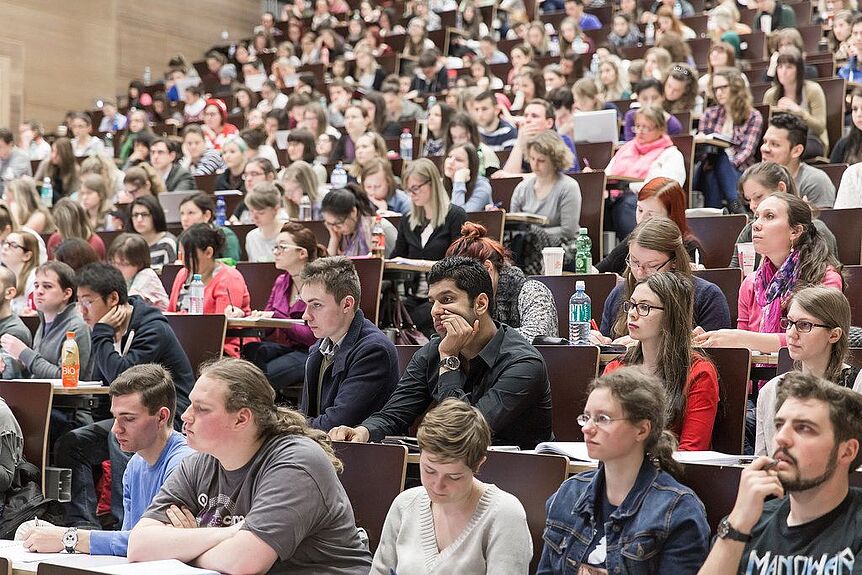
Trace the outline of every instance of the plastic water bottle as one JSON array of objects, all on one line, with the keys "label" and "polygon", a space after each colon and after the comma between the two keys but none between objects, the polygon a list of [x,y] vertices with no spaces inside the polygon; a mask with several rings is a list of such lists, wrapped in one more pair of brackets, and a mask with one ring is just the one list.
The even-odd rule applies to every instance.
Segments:
[{"label": "plastic water bottle", "polygon": [[42,202],[45,206],[49,208],[53,206],[53,189],[51,179],[50,177],[45,177],[43,180],[40,195]]},{"label": "plastic water bottle", "polygon": [[223,197],[220,196],[216,198],[215,215],[215,222],[217,226],[221,227],[225,225],[226,219],[226,203]]},{"label": "plastic water bottle", "polygon": [[645,43],[648,45],[653,45],[655,41],[655,27],[654,23],[650,22],[645,25]]},{"label": "plastic water bottle", "polygon": [[599,73],[600,63],[600,56],[596,53],[594,53],[591,60],[590,69],[591,73],[594,77],[598,77]]},{"label": "plastic water bottle", "polygon": [[205,287],[200,274],[194,274],[192,282],[189,287],[189,293],[188,297],[189,307],[188,312],[192,315],[202,315],[204,312],[204,293]]},{"label": "plastic water bottle", "polygon": [[676,17],[677,18],[681,18],[683,14],[683,10],[681,2],[677,1],[674,4],[673,9],[673,13]]},{"label": "plastic water bottle", "polygon": [[80,372],[80,362],[79,349],[75,339],[75,331],[66,331],[66,339],[63,344],[61,350],[61,378],[63,387],[78,387]]},{"label": "plastic water bottle", "polygon": [[115,156],[114,137],[112,132],[108,132],[105,136],[104,140],[105,150],[105,155],[109,158],[113,159]]},{"label": "plastic water bottle", "polygon": [[400,137],[400,156],[403,161],[411,161],[413,153],[413,139],[408,128],[405,127]]},{"label": "plastic water bottle", "polygon": [[346,187],[348,182],[347,173],[344,169],[341,161],[339,161],[336,166],[333,170],[331,176],[331,182],[332,189],[341,189]]},{"label": "plastic water bottle", "polygon": [[569,340],[572,345],[590,345],[590,340],[591,302],[590,298],[585,292],[585,285],[584,281],[576,281],[576,292],[571,296],[569,304]]},{"label": "plastic water bottle", "polygon": [[592,246],[590,236],[589,238],[587,228],[581,226],[578,238],[576,240],[575,273],[582,274],[587,274],[591,272],[592,266],[592,261],[591,250]]},{"label": "plastic water bottle", "polygon": [[144,71],[143,80],[144,84],[147,86],[151,85],[152,81],[152,73],[151,68],[150,66],[146,66]]},{"label": "plastic water bottle", "polygon": [[386,241],[384,229],[382,225],[382,216],[378,214],[375,217],[375,222],[372,229],[371,240],[371,256],[383,259],[385,258]]},{"label": "plastic water bottle", "polygon": [[430,111],[431,108],[437,104],[437,100],[435,96],[433,95],[429,95],[427,99],[427,111]]},{"label": "plastic water bottle", "polygon": [[307,194],[303,194],[299,206],[299,221],[308,221],[312,220],[312,205],[309,197]]}]

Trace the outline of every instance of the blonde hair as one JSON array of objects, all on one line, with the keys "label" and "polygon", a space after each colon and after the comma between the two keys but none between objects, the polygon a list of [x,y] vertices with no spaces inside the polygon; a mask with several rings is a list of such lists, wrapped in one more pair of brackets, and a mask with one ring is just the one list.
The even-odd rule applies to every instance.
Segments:
[{"label": "blonde hair", "polygon": [[553,166],[556,172],[561,173],[566,171],[572,166],[574,159],[574,155],[556,131],[550,130],[546,130],[541,132],[529,140],[527,144],[527,152],[534,151],[547,157]]},{"label": "blonde hair", "polygon": [[343,468],[341,461],[336,456],[327,433],[309,427],[305,415],[288,408],[275,405],[275,392],[263,372],[249,361],[233,358],[224,358],[206,363],[200,367],[200,378],[205,376],[223,383],[226,387],[224,400],[226,412],[234,413],[244,408],[250,409],[260,438],[265,441],[279,435],[294,435],[308,437],[319,445],[337,472],[341,472]]},{"label": "blonde hair", "polygon": [[432,454],[447,462],[460,461],[476,473],[487,454],[491,441],[491,432],[487,422],[479,410],[462,400],[449,397],[427,413],[424,417],[417,431],[417,440],[421,450]]},{"label": "blonde hair", "polygon": [[16,221],[18,226],[22,226],[26,225],[31,215],[37,212],[42,213],[46,220],[46,226],[45,230],[46,233],[54,229],[53,219],[49,210],[42,205],[36,186],[35,180],[29,176],[22,176],[6,183],[6,190],[11,193],[14,200],[9,209],[14,221]]},{"label": "blonde hair", "polygon": [[599,78],[595,78],[600,97],[606,101],[619,100],[623,98],[623,94],[630,91],[630,85],[626,76],[623,72],[622,62],[618,56],[610,55],[605,61],[601,63],[599,69],[603,66],[607,65],[614,68],[616,75],[616,80],[612,85],[608,86],[604,85]]},{"label": "blonde hair", "polygon": [[636,113],[636,117],[642,117],[654,123],[657,129],[663,132],[667,132],[667,120],[663,109],[654,105],[650,105],[638,109]]},{"label": "blonde hair", "polygon": [[54,220],[59,233],[63,240],[71,238],[78,238],[88,241],[94,232],[89,221],[87,214],[83,207],[78,203],[68,198],[61,198],[53,208]]},{"label": "blonde hair", "polygon": [[[308,196],[312,205],[315,205],[320,199],[318,179],[309,163],[300,160],[292,163],[281,172],[279,179],[283,183],[288,181],[297,183],[303,189],[303,194]],[[284,206],[290,218],[297,218],[299,215],[299,206],[285,197]]]},{"label": "blonde hair", "polygon": [[[94,173],[89,173],[82,177],[82,182],[81,189],[85,188],[97,193],[100,199],[100,203],[98,212],[96,216],[96,226],[100,220],[111,210],[111,201],[112,195],[105,186],[105,178],[98,174]],[[90,220],[91,225],[94,223]],[[88,214],[88,220],[90,215]]]},{"label": "blonde hair", "polygon": [[429,224],[435,229],[444,223],[450,207],[450,198],[443,185],[442,178],[435,164],[427,158],[421,158],[408,163],[403,169],[402,180],[406,186],[409,178],[414,177],[421,179],[431,186],[430,205],[432,214],[430,222],[426,220],[424,207],[420,207],[413,204],[409,218],[410,226],[415,227]]},{"label": "blonde hair", "polygon": [[280,208],[283,191],[280,185],[273,182],[260,182],[250,191],[245,195],[245,202],[248,208],[258,210],[268,208]]}]

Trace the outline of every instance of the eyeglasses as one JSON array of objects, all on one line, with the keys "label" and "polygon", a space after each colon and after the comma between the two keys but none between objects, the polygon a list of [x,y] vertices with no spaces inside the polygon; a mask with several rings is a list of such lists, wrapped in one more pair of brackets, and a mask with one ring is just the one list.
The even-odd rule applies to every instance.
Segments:
[{"label": "eyeglasses", "polygon": [[653,126],[635,125],[632,130],[636,133],[648,133],[657,129],[657,127]]},{"label": "eyeglasses", "polygon": [[601,414],[593,416],[585,413],[578,416],[576,420],[581,427],[586,427],[587,424],[591,422],[598,427],[602,428],[606,427],[615,421],[626,420],[630,418],[612,418],[605,414]]},{"label": "eyeglasses", "polygon": [[25,246],[16,243],[8,240],[6,240],[2,242],[3,247],[8,247],[8,248],[26,250]]},{"label": "eyeglasses", "polygon": [[77,304],[81,307],[86,309],[90,309],[93,305],[96,302],[88,300],[78,299]]},{"label": "eyeglasses", "polygon": [[291,244],[287,244],[284,243],[273,246],[272,251],[275,254],[279,254],[285,251],[290,248],[295,248],[299,249],[302,247],[297,245]]},{"label": "eyeglasses", "polygon": [[659,266],[654,266],[643,264],[633,258],[630,255],[625,258],[626,263],[629,268],[637,268],[649,274],[657,273],[671,261],[674,259],[670,258]]},{"label": "eyeglasses", "polygon": [[713,88],[713,92],[717,92],[721,90],[727,89],[729,88],[729,84],[725,84],[723,85],[715,86],[714,84]]},{"label": "eyeglasses", "polygon": [[655,306],[643,302],[637,303],[629,301],[624,301],[622,305],[624,312],[627,313],[634,307],[640,317],[645,317],[649,315],[650,311],[654,309],[661,310],[665,310],[665,307]]},{"label": "eyeglasses", "polygon": [[147,218],[151,216],[151,214],[147,212],[135,212],[137,213],[132,213],[130,217],[133,219],[143,219]]},{"label": "eyeglasses", "polygon": [[264,177],[266,173],[262,172],[247,172],[243,174],[242,179],[246,180],[252,177]]},{"label": "eyeglasses", "polygon": [[796,328],[798,333],[810,333],[814,327],[819,327],[827,329],[832,329],[834,327],[822,324],[818,324],[805,320],[800,320],[794,321],[785,317],[780,320],[780,327],[787,332],[791,326]]},{"label": "eyeglasses", "polygon": [[415,195],[419,193],[423,187],[430,183],[430,180],[427,180],[421,184],[412,186],[407,188],[406,191],[408,191],[411,195]]}]

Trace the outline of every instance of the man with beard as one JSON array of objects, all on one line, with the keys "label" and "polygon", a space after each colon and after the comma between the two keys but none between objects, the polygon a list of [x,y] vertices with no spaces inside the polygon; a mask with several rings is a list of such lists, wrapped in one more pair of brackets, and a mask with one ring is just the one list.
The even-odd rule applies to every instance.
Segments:
[{"label": "man with beard", "polygon": [[[862,395],[813,376],[793,372],[786,376],[778,392],[772,458],[761,456],[742,472],[736,504],[731,512],[719,525],[714,546],[699,575],[736,573],[750,575],[765,573],[862,573],[862,490],[849,487],[849,473],[857,468],[862,460]],[[778,498],[765,503],[764,499],[771,496]]]}]

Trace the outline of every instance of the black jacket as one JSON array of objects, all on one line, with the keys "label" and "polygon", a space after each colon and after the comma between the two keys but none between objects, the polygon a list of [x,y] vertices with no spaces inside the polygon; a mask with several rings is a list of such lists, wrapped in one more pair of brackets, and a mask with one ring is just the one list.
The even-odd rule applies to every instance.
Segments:
[{"label": "black jacket", "polygon": [[172,167],[165,181],[166,190],[169,192],[176,191],[192,191],[198,189],[193,175],[185,168],[175,163]]},{"label": "black jacket", "polygon": [[319,351],[323,339],[311,346],[306,364],[305,381],[300,406],[301,411],[309,415],[309,423],[312,427],[326,431],[339,425],[356,426],[365,418],[383,407],[396,387],[400,375],[396,348],[386,335],[364,316],[361,310],[357,310],[354,318],[321,385],[318,412],[317,389],[323,355]]},{"label": "black jacket", "polygon": [[180,416],[190,404],[189,395],[195,380],[189,360],[166,319],[159,310],[148,305],[137,296],[129,296],[129,303],[134,307],[127,332],[120,341],[120,347],[126,352],[122,355],[117,352],[114,345],[114,329],[107,324],[97,323],[93,328],[91,334],[91,354],[92,378],[108,385],[127,369],[133,366],[148,363],[157,363],[170,372],[176,388],[177,400],[177,408],[175,416],[175,428],[180,430],[182,426]]},{"label": "black jacket", "polygon": [[421,237],[423,227],[419,226],[411,228],[409,215],[402,217],[399,225],[398,236],[395,247],[391,257],[402,257],[415,259],[438,260],[443,259],[450,244],[461,235],[461,228],[467,218],[466,213],[461,207],[451,204],[443,224],[434,229],[429,239],[423,247]]}]

